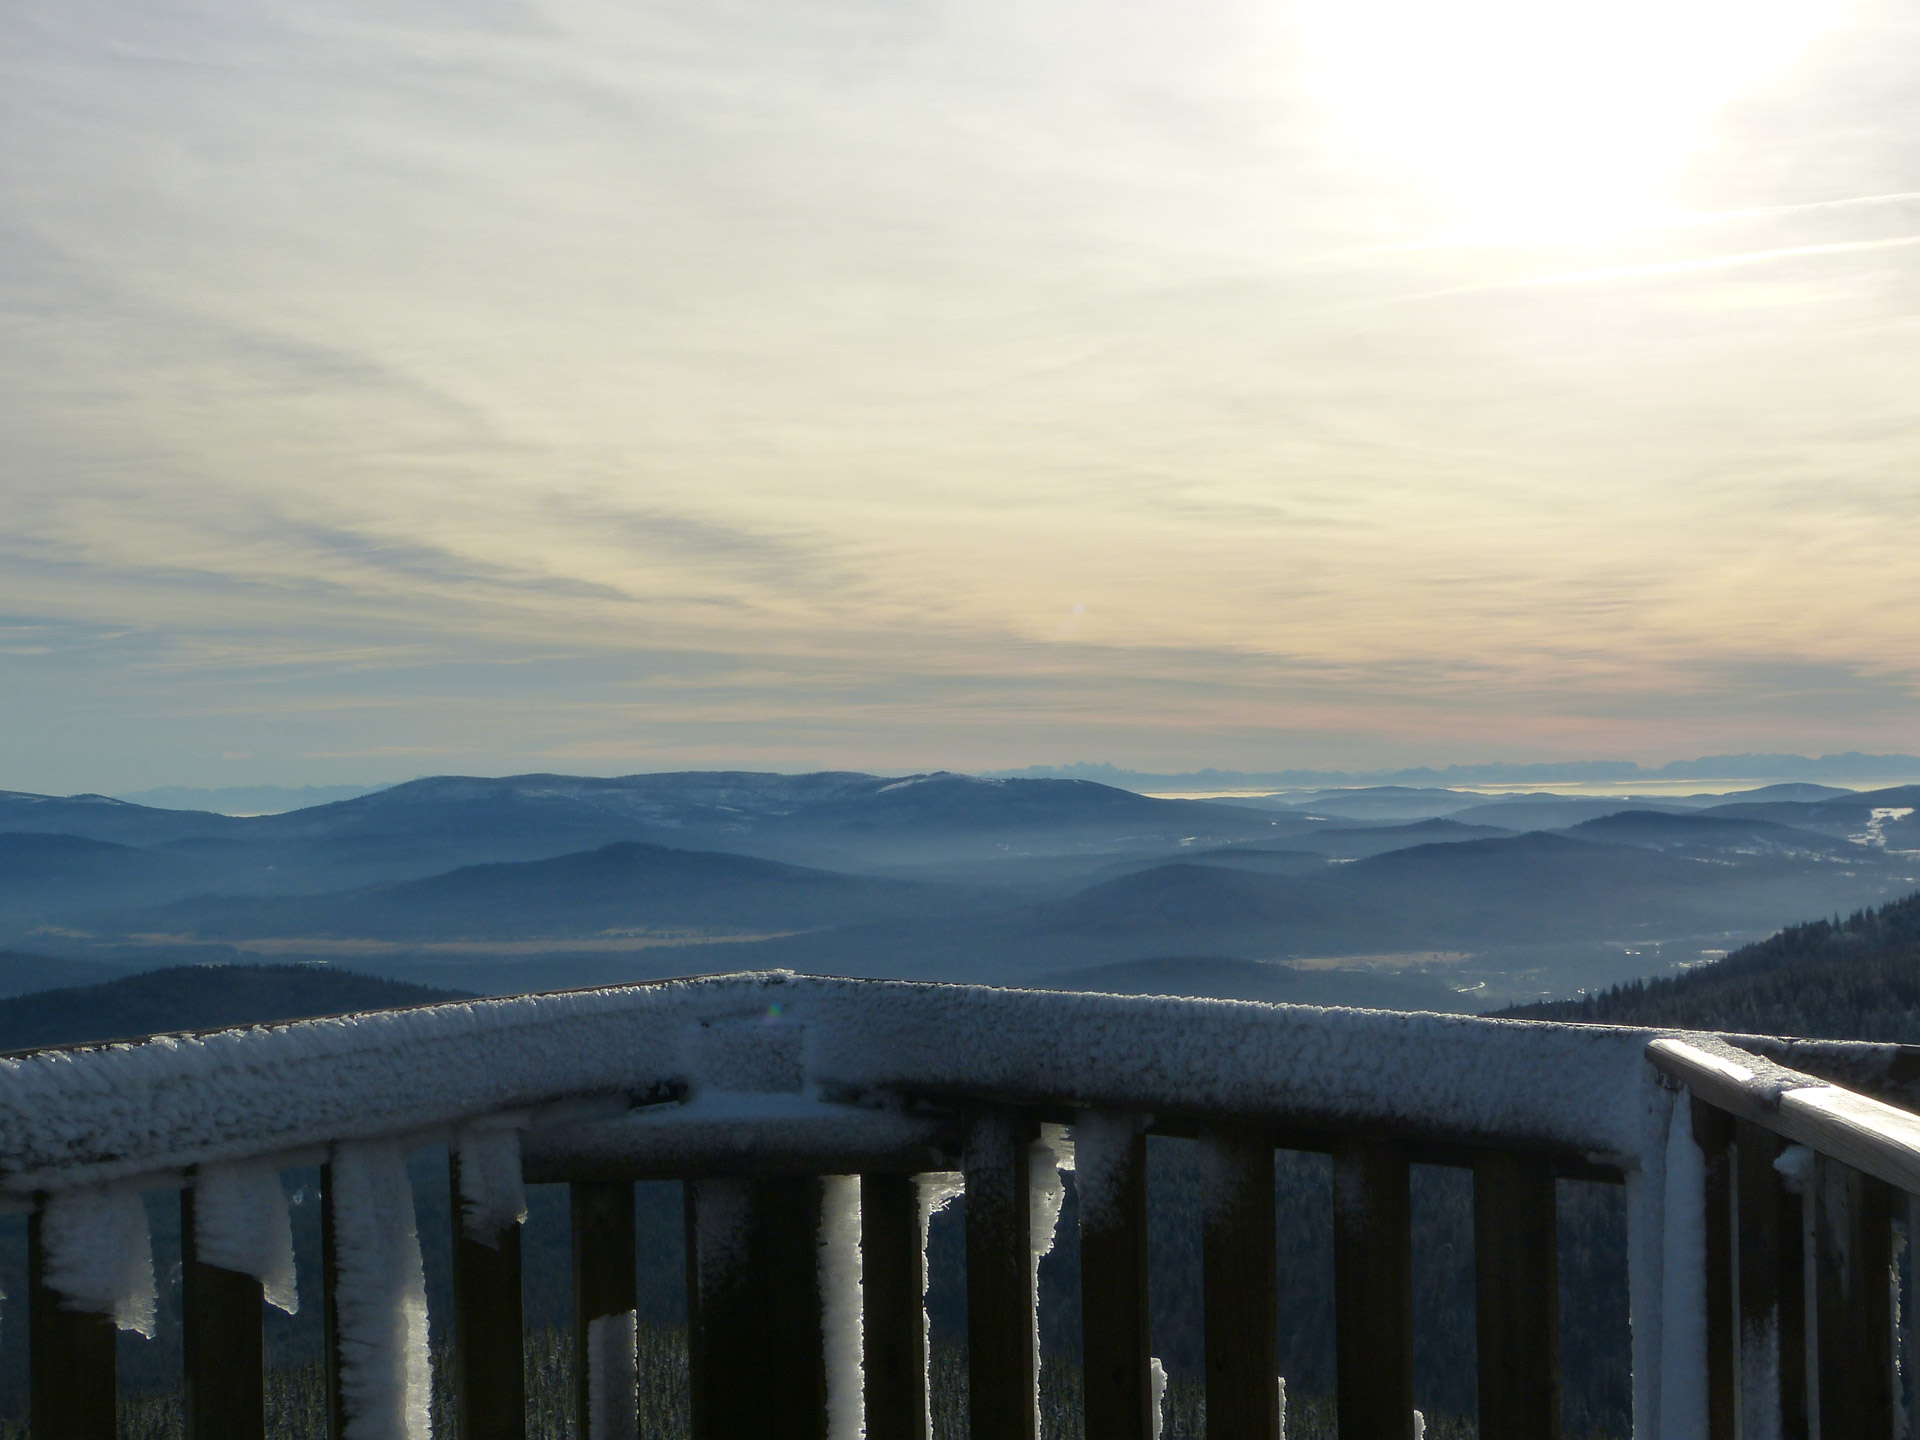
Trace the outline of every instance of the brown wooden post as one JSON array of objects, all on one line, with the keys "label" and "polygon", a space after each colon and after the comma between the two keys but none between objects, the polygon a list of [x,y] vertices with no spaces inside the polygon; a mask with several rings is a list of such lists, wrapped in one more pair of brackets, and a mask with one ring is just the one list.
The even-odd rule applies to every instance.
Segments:
[{"label": "brown wooden post", "polygon": [[1152,1440],[1154,1429],[1149,1321],[1146,1135],[1131,1115],[1087,1113],[1076,1127],[1076,1183],[1080,1228],[1085,1432],[1108,1440]]},{"label": "brown wooden post", "polygon": [[490,1235],[468,1234],[458,1145],[448,1147],[452,1230],[453,1360],[457,1433],[465,1440],[525,1440],[526,1421],[520,1224],[511,1221]]},{"label": "brown wooden post", "polygon": [[693,1440],[824,1440],[827,1426],[827,1395],[819,1261],[822,1186],[818,1178],[803,1177],[703,1180],[688,1185],[694,1260],[689,1270],[693,1282]]},{"label": "brown wooden post", "polygon": [[1037,1440],[1037,1380],[1034,1351],[1035,1297],[1030,1235],[1029,1146],[1037,1131],[1030,1117],[1014,1112],[983,1109],[970,1117],[964,1155],[970,1433],[974,1440]]},{"label": "brown wooden post", "polygon": [[265,1405],[262,1283],[256,1277],[201,1262],[198,1257],[195,1193],[190,1187],[180,1194],[182,1273],[183,1402],[185,1440],[265,1440]]},{"label": "brown wooden post", "polygon": [[927,1347],[925,1304],[926,1277],[917,1178],[909,1174],[868,1174],[861,1179],[863,1322],[866,1433],[869,1440],[927,1440],[928,1402],[926,1391]]},{"label": "brown wooden post", "polygon": [[1820,1435],[1851,1440],[1892,1440],[1896,1417],[1893,1318],[1891,1299],[1892,1243],[1892,1190],[1886,1184],[1822,1155],[1815,1166],[1815,1241]]},{"label": "brown wooden post", "polygon": [[630,1440],[637,1434],[637,1394],[632,1350],[637,1299],[634,1191],[631,1181],[574,1182],[570,1187],[575,1353],[575,1434],[582,1440]]},{"label": "brown wooden post", "polygon": [[342,1382],[341,1341],[338,1305],[339,1272],[333,1167],[329,1161],[320,1167],[323,1335],[327,1428],[328,1440],[342,1440],[345,1426],[345,1411]]},{"label": "brown wooden post", "polygon": [[1708,1440],[1735,1440],[1737,1417],[1736,1334],[1733,1238],[1733,1120],[1728,1114],[1697,1098],[1691,1100],[1691,1128],[1704,1160],[1704,1233],[1706,1278]]},{"label": "brown wooden post", "polygon": [[1760,1415],[1777,1408],[1780,1419],[1779,1440],[1808,1440],[1803,1229],[1803,1204],[1774,1165],[1788,1142],[1757,1124],[1741,1120],[1736,1124],[1738,1229],[1738,1276],[1741,1406],[1744,1415]]},{"label": "brown wooden post", "polygon": [[1265,1134],[1221,1127],[1202,1135],[1205,1390],[1208,1440],[1277,1440],[1279,1433],[1277,1271],[1273,1143]]},{"label": "brown wooden post", "polygon": [[28,1301],[31,1432],[36,1440],[115,1440],[117,1429],[116,1327],[110,1316],[65,1309],[62,1299],[46,1282],[40,1210],[35,1208],[28,1220]]},{"label": "brown wooden post", "polygon": [[765,1368],[770,1415],[758,1434],[766,1440],[825,1440],[828,1419],[820,1265],[822,1182],[813,1176],[784,1176],[755,1181],[749,1247],[752,1274],[766,1323]]},{"label": "brown wooden post", "polygon": [[1561,1393],[1556,1182],[1551,1164],[1542,1157],[1489,1149],[1474,1158],[1474,1236],[1477,1290],[1478,1434],[1481,1440],[1557,1440],[1561,1432]]},{"label": "brown wooden post", "polygon": [[1413,1440],[1413,1398],[1411,1252],[1409,1168],[1404,1149],[1391,1141],[1351,1138],[1341,1142],[1333,1154],[1334,1267],[1335,1273],[1338,1432],[1340,1440]]}]

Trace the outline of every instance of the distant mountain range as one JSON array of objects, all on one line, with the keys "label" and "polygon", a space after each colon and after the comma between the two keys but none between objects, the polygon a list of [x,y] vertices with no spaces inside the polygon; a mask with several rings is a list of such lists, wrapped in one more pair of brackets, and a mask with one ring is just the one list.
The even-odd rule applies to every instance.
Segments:
[{"label": "distant mountain range", "polygon": [[1155,790],[1303,789],[1386,785],[1455,787],[1492,784],[1629,783],[1636,780],[1851,780],[1920,779],[1920,757],[1905,754],[1877,755],[1848,752],[1817,757],[1782,754],[1747,754],[1712,756],[1649,768],[1630,761],[1583,761],[1532,763],[1496,763],[1363,771],[1288,769],[1272,771],[1232,771],[1209,768],[1189,772],[1159,773],[1122,769],[1111,764],[1082,762],[990,772],[995,778],[1082,779],[1127,788]]},{"label": "distant mountain range", "polygon": [[90,964],[89,978],[188,959],[305,958],[343,962],[411,980],[491,992],[779,964],[819,972],[1033,983],[1065,973],[1144,965],[1154,984],[1247,985],[1356,1003],[1480,1006],[1658,972],[1743,943],[1805,916],[1877,904],[1920,887],[1920,785],[1860,794],[1798,782],[1682,803],[1390,786],[1319,792],[1283,804],[1161,799],[1083,780],[697,773],[622,777],[436,777],[282,814],[245,817],[135,805],[101,796],[0,795],[0,943],[45,965]]}]

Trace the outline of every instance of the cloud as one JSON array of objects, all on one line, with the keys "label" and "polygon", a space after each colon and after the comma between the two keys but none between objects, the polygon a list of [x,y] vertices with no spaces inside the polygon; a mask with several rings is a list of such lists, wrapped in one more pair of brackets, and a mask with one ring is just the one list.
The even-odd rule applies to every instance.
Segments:
[{"label": "cloud", "polygon": [[[272,781],[366,778],[299,770],[301,756],[437,753],[470,769],[518,769],[531,754],[993,766],[1092,753],[1160,768],[1485,759],[1484,744],[1668,756],[1727,748],[1912,748],[1912,690],[1898,658],[1920,651],[1913,416],[1915,25],[1891,0],[1857,4],[1740,82],[1696,128],[1493,190],[1414,134],[1356,147],[1300,9],[1233,2],[1190,14],[1144,2],[611,6],[591,0],[406,5],[24,0],[0,17],[0,602],[0,700],[21,782],[71,788],[233,780],[217,755],[245,751]],[[1643,6],[1591,17],[1660,84]],[[1604,151],[1609,132],[1561,106],[1555,118]]]}]

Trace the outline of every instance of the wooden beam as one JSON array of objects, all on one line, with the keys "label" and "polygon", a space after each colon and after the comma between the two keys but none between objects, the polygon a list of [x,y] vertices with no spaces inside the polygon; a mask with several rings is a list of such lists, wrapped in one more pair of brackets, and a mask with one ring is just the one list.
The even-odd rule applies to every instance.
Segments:
[{"label": "wooden beam", "polygon": [[638,1427],[634,1350],[637,1298],[634,1194],[633,1182],[597,1181],[570,1185],[575,1339],[575,1434],[582,1440],[634,1440]]},{"label": "wooden beam", "polygon": [[1277,1268],[1273,1145],[1265,1133],[1222,1127],[1202,1135],[1204,1337],[1208,1440],[1276,1440],[1279,1434]]},{"label": "wooden beam", "polygon": [[1413,1440],[1413,1390],[1410,1193],[1408,1163],[1403,1148],[1392,1142],[1357,1137],[1333,1152],[1333,1173],[1338,1433],[1341,1440]]},{"label": "wooden beam", "polygon": [[694,1251],[691,1347],[693,1363],[693,1440],[824,1440],[827,1427],[827,1392],[819,1261],[822,1186],[817,1178],[783,1177],[765,1180],[709,1179],[689,1184]]},{"label": "wooden beam", "polygon": [[1147,1142],[1144,1131],[1132,1115],[1089,1112],[1076,1127],[1076,1189],[1079,1201],[1085,1433],[1118,1440],[1152,1440],[1156,1429],[1152,1394],[1148,1270]]},{"label": "wooden beam", "polygon": [[1478,1434],[1481,1440],[1557,1440],[1561,1432],[1561,1391],[1556,1180],[1551,1162],[1544,1157],[1505,1151],[1486,1151],[1477,1156],[1474,1169],[1474,1236],[1477,1298]]},{"label": "wooden beam", "polygon": [[1737,1422],[1736,1332],[1733,1239],[1733,1117],[1695,1096],[1691,1101],[1691,1129],[1704,1161],[1704,1231],[1706,1278],[1708,1440],[1736,1440]]},{"label": "wooden beam", "polygon": [[182,1280],[183,1407],[185,1440],[263,1440],[266,1434],[262,1283],[255,1277],[199,1261],[195,1193],[189,1187],[180,1193]]},{"label": "wooden beam", "polygon": [[509,1222],[491,1235],[469,1235],[466,1221],[459,1146],[449,1146],[449,1166],[452,1234],[453,1364],[457,1433],[465,1440],[526,1440],[526,1417],[520,1224]]},{"label": "wooden beam", "polygon": [[[1781,1137],[1751,1121],[1736,1121],[1738,1234],[1738,1287],[1741,1405],[1743,1416],[1779,1414],[1779,1440],[1808,1440],[1803,1225],[1803,1200],[1791,1191],[1774,1164],[1788,1143]],[[1756,1434],[1751,1421],[1746,1433]]]},{"label": "wooden beam", "polygon": [[869,1440],[926,1440],[928,1425],[925,1256],[916,1176],[899,1174],[867,1174],[861,1180],[863,1323],[866,1434]]},{"label": "wooden beam", "polygon": [[1892,1244],[1892,1189],[1831,1157],[1818,1156],[1815,1168],[1815,1255],[1817,1284],[1819,1415],[1821,1436],[1863,1440],[1892,1440],[1896,1421],[1893,1314],[1891,1300]]},{"label": "wooden beam", "polygon": [[1035,1296],[1030,1234],[1030,1145],[1037,1132],[1035,1122],[1024,1113],[995,1109],[976,1112],[969,1121],[964,1159],[970,1433],[974,1440],[1037,1440],[1037,1381],[1034,1350]]},{"label": "wooden beam", "polygon": [[62,1297],[47,1284],[45,1251],[41,1233],[41,1211],[36,1207],[28,1221],[28,1302],[31,1432],[36,1440],[117,1440],[116,1328],[110,1316],[66,1309]]}]

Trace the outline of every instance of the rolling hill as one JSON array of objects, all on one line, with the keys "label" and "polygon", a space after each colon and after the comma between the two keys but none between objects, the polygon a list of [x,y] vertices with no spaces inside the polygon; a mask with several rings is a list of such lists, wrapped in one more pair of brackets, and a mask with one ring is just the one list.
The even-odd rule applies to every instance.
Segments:
[{"label": "rolling hill", "polygon": [[48,990],[0,1000],[0,1050],[13,1050],[420,1005],[469,998],[465,993],[430,988],[357,973],[310,966],[190,966],[153,970],[99,984]]},{"label": "rolling hill", "polygon": [[970,896],[954,887],[835,873],[726,853],[679,850],[636,842],[619,842],[590,851],[542,860],[465,867],[430,878],[317,897],[196,899],[126,918],[127,929],[189,934],[203,940],[311,937],[440,940],[599,935],[611,931],[687,930],[739,934],[813,929],[905,914],[929,914],[966,905]]},{"label": "rolling hill", "polygon": [[1844,920],[1822,920],[1791,926],[1776,935],[1676,977],[1639,980],[1580,998],[1522,1006],[1501,1012],[1516,1017],[1587,1023],[1669,1026],[1763,1034],[1920,1044],[1920,893],[1874,909],[1858,911]]}]

